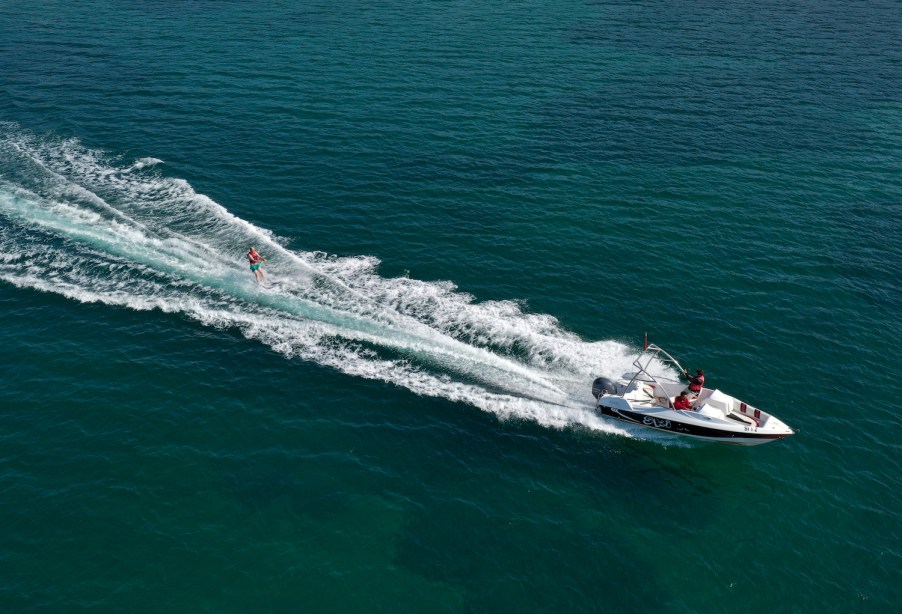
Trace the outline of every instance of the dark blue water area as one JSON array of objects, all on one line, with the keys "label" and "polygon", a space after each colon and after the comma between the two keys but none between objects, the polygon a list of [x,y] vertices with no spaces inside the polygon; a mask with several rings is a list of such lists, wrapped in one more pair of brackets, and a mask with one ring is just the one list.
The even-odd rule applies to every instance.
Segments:
[{"label": "dark blue water area", "polygon": [[[0,609],[214,610],[585,611],[890,611],[900,598],[898,398],[902,179],[902,65],[899,3],[530,2],[504,3],[149,2],[134,3],[0,3],[0,312],[8,378],[0,391]],[[124,286],[106,294],[102,281],[125,257],[43,229],[3,198],[44,187],[16,152],[28,140],[49,157],[72,156],[94,176],[150,157],[161,161],[139,175],[162,191],[181,181],[243,221],[269,231],[290,251],[379,260],[377,282],[402,277],[453,286],[477,304],[504,300],[575,335],[574,346],[614,341],[639,350],[643,331],[723,389],[777,415],[800,432],[786,440],[748,449],[601,432],[577,422],[555,427],[528,413],[485,411],[454,394],[425,395],[364,370],[357,376],[255,334],[268,323],[191,311],[201,295],[163,288],[158,304]],[[115,205],[139,194],[137,178],[124,189],[66,171],[62,177]],[[71,285],[55,284],[56,269],[21,261],[20,250],[45,240]],[[257,305],[244,289],[221,303],[242,318]],[[456,371],[432,367],[443,380],[471,384]],[[92,269],[79,260],[85,252],[114,267]],[[508,354],[518,360],[531,349],[521,339]],[[500,355],[509,339],[498,335],[486,342]],[[395,354],[372,343],[377,359]],[[164,269],[141,273],[169,280]]]}]

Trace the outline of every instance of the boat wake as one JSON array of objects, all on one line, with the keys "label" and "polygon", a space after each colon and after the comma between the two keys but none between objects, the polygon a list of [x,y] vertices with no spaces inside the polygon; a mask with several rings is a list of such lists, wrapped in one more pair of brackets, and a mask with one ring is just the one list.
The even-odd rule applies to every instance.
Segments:
[{"label": "boat wake", "polygon": [[[274,234],[234,215],[183,180],[164,176],[155,157],[129,161],[84,147],[77,140],[35,137],[8,123],[0,126],[0,279],[18,287],[56,293],[78,301],[182,314],[208,326],[236,329],[287,357],[297,357],[353,375],[389,382],[418,394],[462,401],[503,418],[523,418],[551,427],[583,426],[593,430],[644,437],[607,423],[593,413],[589,384],[596,375],[617,375],[629,369],[633,351],[617,341],[585,342],[563,329],[552,316],[525,313],[514,301],[476,302],[449,283],[379,276],[377,259],[365,256],[345,258],[288,249]],[[268,274],[280,284],[270,289],[258,289],[244,262],[244,252],[251,243],[269,258]]]}]

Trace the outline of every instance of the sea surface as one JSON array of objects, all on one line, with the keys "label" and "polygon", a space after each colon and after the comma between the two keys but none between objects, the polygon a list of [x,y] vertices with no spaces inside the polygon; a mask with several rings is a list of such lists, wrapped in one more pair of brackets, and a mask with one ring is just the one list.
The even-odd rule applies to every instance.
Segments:
[{"label": "sea surface", "polygon": [[[892,612],[902,603],[902,361],[902,6],[897,0],[843,1],[576,0],[495,2],[402,0],[0,1],[0,349],[0,612]],[[777,415],[798,434],[751,449],[690,441],[605,421],[593,412],[591,380],[628,371],[646,333],[691,369],[704,368],[710,384]],[[264,255],[271,288],[258,288],[243,257],[251,244]]]}]

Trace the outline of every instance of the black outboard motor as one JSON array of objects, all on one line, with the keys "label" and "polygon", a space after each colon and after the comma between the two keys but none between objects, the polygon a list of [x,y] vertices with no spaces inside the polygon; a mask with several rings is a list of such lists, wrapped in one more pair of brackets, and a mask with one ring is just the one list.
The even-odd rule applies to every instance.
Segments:
[{"label": "black outboard motor", "polygon": [[600,376],[599,378],[595,379],[592,386],[592,394],[596,399],[605,394],[616,394],[617,390],[617,386],[609,379]]}]

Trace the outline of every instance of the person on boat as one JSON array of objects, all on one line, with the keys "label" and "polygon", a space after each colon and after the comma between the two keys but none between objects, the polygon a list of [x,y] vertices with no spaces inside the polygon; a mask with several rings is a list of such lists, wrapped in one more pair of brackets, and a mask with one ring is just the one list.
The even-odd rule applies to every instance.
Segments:
[{"label": "person on boat", "polygon": [[684,375],[689,382],[688,391],[695,396],[699,395],[703,387],[705,382],[704,370],[698,369],[695,376],[689,376],[688,370],[684,371]]},{"label": "person on boat", "polygon": [[680,395],[676,397],[673,403],[674,409],[679,410],[692,410],[691,401],[689,397],[688,392],[684,390]]},{"label": "person on boat", "polygon": [[261,268],[266,259],[261,256],[256,250],[254,246],[251,246],[246,256],[250,265],[250,270],[254,273],[257,284],[260,285],[261,280],[265,282],[266,278],[265,273]]}]

